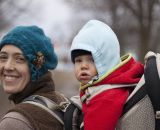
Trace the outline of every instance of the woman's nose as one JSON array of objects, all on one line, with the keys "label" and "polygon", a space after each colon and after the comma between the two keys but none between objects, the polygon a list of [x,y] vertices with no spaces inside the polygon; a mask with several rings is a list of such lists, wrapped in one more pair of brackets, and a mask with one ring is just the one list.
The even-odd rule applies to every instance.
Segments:
[{"label": "woman's nose", "polygon": [[13,70],[14,68],[14,63],[12,59],[8,59],[5,63],[4,65],[4,69],[7,70]]}]

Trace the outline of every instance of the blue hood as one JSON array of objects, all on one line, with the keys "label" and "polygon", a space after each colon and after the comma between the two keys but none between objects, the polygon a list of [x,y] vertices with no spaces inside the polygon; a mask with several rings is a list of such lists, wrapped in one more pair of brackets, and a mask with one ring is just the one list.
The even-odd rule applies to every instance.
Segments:
[{"label": "blue hood", "polygon": [[99,77],[103,76],[106,73],[117,65],[120,61],[120,49],[119,42],[116,35],[115,34],[109,26],[102,22],[97,20],[90,20],[90,21],[86,23],[75,37],[72,43],[71,48],[71,52],[74,50],[80,49],[83,50],[90,51],[92,54]]}]

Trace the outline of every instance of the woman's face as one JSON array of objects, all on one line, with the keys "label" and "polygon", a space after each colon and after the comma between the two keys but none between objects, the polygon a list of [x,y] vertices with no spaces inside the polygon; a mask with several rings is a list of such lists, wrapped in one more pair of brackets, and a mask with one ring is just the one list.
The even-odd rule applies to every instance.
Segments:
[{"label": "woman's face", "polygon": [[20,49],[13,45],[4,45],[0,52],[0,80],[5,92],[9,94],[13,94],[21,92],[25,88],[27,84],[30,80],[30,74],[29,67],[27,61],[22,52]]}]

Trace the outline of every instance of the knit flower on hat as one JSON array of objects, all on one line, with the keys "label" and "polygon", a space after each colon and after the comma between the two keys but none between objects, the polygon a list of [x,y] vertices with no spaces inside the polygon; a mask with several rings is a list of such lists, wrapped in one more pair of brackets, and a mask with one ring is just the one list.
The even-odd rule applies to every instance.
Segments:
[{"label": "knit flower on hat", "polygon": [[42,52],[37,52],[36,57],[36,58],[33,62],[33,63],[37,69],[40,69],[44,63],[45,62],[45,58]]}]

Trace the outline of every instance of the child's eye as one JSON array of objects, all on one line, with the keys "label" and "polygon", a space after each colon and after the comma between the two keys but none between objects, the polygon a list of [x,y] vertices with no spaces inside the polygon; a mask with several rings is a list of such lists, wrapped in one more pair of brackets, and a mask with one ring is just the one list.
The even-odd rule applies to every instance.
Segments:
[{"label": "child's eye", "polygon": [[89,62],[94,63],[94,62],[93,58],[89,58],[89,60],[88,58]]},{"label": "child's eye", "polygon": [[81,62],[81,59],[77,58],[76,60],[75,58],[75,63],[77,63]]}]

